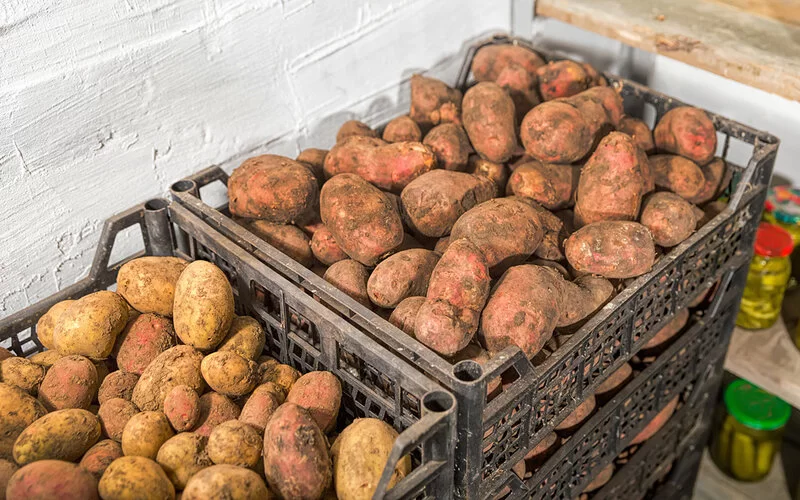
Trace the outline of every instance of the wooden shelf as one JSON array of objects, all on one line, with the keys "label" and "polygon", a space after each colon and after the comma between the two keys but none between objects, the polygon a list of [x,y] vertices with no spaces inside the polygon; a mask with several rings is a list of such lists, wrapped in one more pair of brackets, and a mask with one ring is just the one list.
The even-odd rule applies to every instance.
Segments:
[{"label": "wooden shelf", "polygon": [[666,56],[792,100],[800,100],[800,2],[781,0],[539,0],[535,2],[536,15],[553,18],[622,42],[634,47]]},{"label": "wooden shelf", "polygon": [[781,455],[776,457],[769,475],[763,481],[752,483],[747,483],[734,480],[728,477],[716,467],[706,449],[702,460],[693,496],[693,500],[717,500],[721,499],[732,500],[790,500],[791,498],[785,477]]},{"label": "wooden shelf", "polygon": [[777,323],[769,329],[752,331],[735,328],[725,362],[725,369],[739,377],[743,378],[780,397],[796,408],[800,408],[800,354],[784,324],[780,318]]}]

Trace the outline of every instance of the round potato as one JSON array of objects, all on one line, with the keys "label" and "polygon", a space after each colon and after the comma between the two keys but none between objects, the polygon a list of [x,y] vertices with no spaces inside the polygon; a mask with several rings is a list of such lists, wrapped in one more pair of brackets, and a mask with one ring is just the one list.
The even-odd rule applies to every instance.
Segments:
[{"label": "round potato", "polygon": [[176,385],[186,385],[201,394],[205,388],[205,383],[202,377],[200,368],[203,357],[199,351],[187,345],[178,345],[160,354],[145,370],[134,388],[131,401],[141,410],[146,411],[161,410],[166,396]]},{"label": "round potato", "polygon": [[11,458],[14,444],[18,436],[31,424],[45,415],[47,411],[41,403],[18,387],[4,383],[0,383],[0,430],[0,458]]},{"label": "round potato", "polygon": [[165,415],[161,412],[145,411],[133,415],[126,424],[123,431],[121,441],[123,451],[126,456],[142,456],[155,460],[160,446],[174,435],[173,431]]},{"label": "round potato", "polygon": [[336,242],[330,230],[323,226],[322,228],[315,232],[311,240],[311,249],[316,259],[324,265],[329,266],[337,262],[348,258],[348,256]]},{"label": "round potato", "polygon": [[379,307],[388,308],[393,308],[406,298],[412,296],[424,296],[427,291],[430,277],[439,259],[439,255],[432,251],[424,249],[409,249],[395,254],[380,262],[370,275],[367,284],[367,290],[370,300]]},{"label": "round potato", "polygon": [[75,464],[59,460],[40,460],[18,469],[11,477],[5,490],[5,497],[11,500],[23,499],[32,500],[73,499],[92,500],[98,498],[97,481],[92,474]]},{"label": "round potato", "polygon": [[133,308],[142,313],[153,313],[168,317],[172,316],[175,288],[178,278],[188,263],[184,260],[176,257],[160,256],[146,256],[129,261],[120,268],[117,278],[117,291]]},{"label": "round potato", "polygon": [[285,401],[293,403],[309,411],[312,417],[323,432],[330,432],[334,428],[339,411],[342,394],[341,383],[337,377],[330,372],[324,371],[314,371],[303,375],[295,382],[287,396]]},{"label": "round potato", "polygon": [[0,459],[0,500],[6,500],[6,489],[9,482],[14,473],[18,470],[18,466],[11,461],[3,459]]},{"label": "round potato", "polygon": [[370,272],[364,265],[357,261],[352,259],[347,259],[335,263],[328,268],[323,276],[325,280],[366,307],[371,307],[367,289],[367,284]]},{"label": "round potato", "polygon": [[233,320],[229,331],[226,337],[217,348],[218,351],[231,351],[246,359],[255,361],[260,356],[264,349],[265,341],[265,333],[263,328],[257,320],[248,316],[236,316]]},{"label": "round potato", "polygon": [[[372,418],[357,419],[338,436],[331,449],[334,467],[334,482],[338,499],[347,500],[371,499],[376,489],[398,434],[392,427],[380,420]],[[398,463],[389,482],[390,489],[411,472],[410,456],[405,456]]]},{"label": "round potato", "polygon": [[382,136],[382,139],[387,142],[402,142],[406,141],[415,142],[420,142],[422,139],[422,132],[416,122],[407,115],[403,115],[393,119],[385,126]]},{"label": "round potato", "polygon": [[106,439],[99,442],[93,446],[85,453],[80,462],[80,466],[85,470],[92,474],[98,481],[109,465],[115,460],[123,456],[123,452],[120,444],[116,441],[110,439]]},{"label": "round potato", "polygon": [[242,422],[247,423],[262,433],[268,421],[277,408],[284,402],[286,393],[279,386],[272,382],[268,382],[258,386],[248,398],[243,407],[238,419]]},{"label": "round potato", "polygon": [[135,387],[140,377],[135,374],[117,370],[107,375],[100,385],[97,398],[100,405],[109,400],[115,398],[121,398],[130,401]]},{"label": "round potato", "polygon": [[106,359],[111,353],[117,336],[123,329],[127,323],[129,314],[127,303],[123,297],[116,293],[104,290],[89,294],[77,300],[66,308],[61,315],[53,333],[53,344],[58,351],[66,355],[73,354],[82,355],[94,360]]},{"label": "round potato", "polygon": [[269,359],[259,364],[259,372],[261,376],[260,384],[264,384],[270,382],[274,383],[283,390],[285,396],[290,390],[292,386],[301,374],[294,368],[288,365],[284,365],[273,359]]},{"label": "round potato", "polygon": [[53,333],[56,325],[59,321],[61,315],[75,300],[64,300],[53,305],[38,321],[36,327],[36,332],[38,340],[46,349],[50,350],[54,349],[53,338]]},{"label": "round potato", "polygon": [[227,464],[250,468],[255,468],[261,458],[262,446],[262,439],[257,430],[253,427],[239,420],[231,420],[222,423],[212,430],[208,440],[207,450],[209,458],[216,464]]},{"label": "round potato", "polygon": [[203,469],[213,465],[206,448],[206,440],[203,436],[190,432],[182,432],[170,438],[162,444],[157,454],[156,461],[163,469],[170,480],[177,490],[184,489],[191,477]]},{"label": "round potato", "polygon": [[209,354],[201,362],[201,372],[205,380],[214,391],[229,396],[241,396],[251,392],[258,382],[258,366],[254,361],[242,357],[231,351],[222,351]]},{"label": "round potato", "polygon": [[101,435],[101,426],[98,418],[88,411],[81,409],[66,409],[56,411],[43,416],[29,425],[17,438],[13,447],[13,455],[16,462],[20,465],[24,465],[34,461],[50,459],[70,461],[78,461],[89,448],[97,442]]},{"label": "round potato", "polygon": [[655,259],[655,247],[652,235],[646,227],[638,223],[625,221],[604,221],[586,225],[571,235],[564,243],[566,259],[577,272],[595,274],[608,278],[632,278],[646,273],[651,269]]},{"label": "round potato", "polygon": [[129,322],[117,338],[114,348],[113,353],[120,370],[138,375],[142,374],[147,366],[160,354],[175,345],[175,332],[171,321],[167,318],[150,313],[144,313]]},{"label": "round potato", "polygon": [[30,394],[36,395],[39,387],[45,376],[45,368],[31,361],[26,358],[14,356],[3,360],[0,364],[0,378],[4,383],[18,387]]},{"label": "round potato", "polygon": [[209,351],[215,348],[225,337],[231,325],[234,315],[234,301],[232,289],[225,274],[214,264],[203,261],[194,261],[185,268],[176,285],[173,316],[175,330],[181,341],[202,351]]},{"label": "round potato", "polygon": [[105,436],[117,442],[122,442],[123,432],[129,420],[139,412],[135,405],[131,402],[127,400],[119,398],[112,398],[101,404],[97,415],[100,421],[102,431]]},{"label": "round potato", "polygon": [[181,496],[181,500],[202,500],[222,498],[249,500],[270,500],[276,497],[268,489],[262,478],[256,473],[248,469],[231,465],[223,464],[209,467],[199,472],[189,480]]},{"label": "round potato", "polygon": [[693,209],[695,207],[679,195],[669,192],[657,192],[648,196],[643,204],[640,222],[649,229],[656,244],[663,247],[673,247],[691,236],[697,225],[698,218]]},{"label": "round potato", "polygon": [[45,351],[39,352],[33,355],[28,358],[31,362],[35,363],[47,369],[51,367],[56,361],[65,356],[54,349],[50,349]]},{"label": "round potato", "polygon": [[214,392],[209,392],[200,397],[200,415],[193,431],[198,434],[203,436],[208,437],[213,429],[218,425],[229,420],[237,419],[239,417],[241,410],[231,399],[224,395]]},{"label": "round potato", "polygon": [[199,397],[196,391],[185,385],[177,385],[167,395],[164,402],[164,412],[173,428],[179,432],[187,431],[196,425],[200,417],[200,404]]},{"label": "round potato", "polygon": [[116,460],[109,465],[99,482],[99,494],[105,500],[139,499],[158,500],[175,500],[175,489],[162,468],[153,460],[140,456],[124,456]]},{"label": "round potato", "polygon": [[414,329],[417,313],[427,299],[423,296],[417,296],[415,297],[408,297],[400,302],[392,312],[389,318],[389,322],[409,335],[415,337]]},{"label": "round potato", "polygon": [[98,382],[97,371],[93,363],[83,356],[72,355],[63,357],[56,361],[46,374],[39,389],[39,399],[49,411],[71,408],[77,408],[88,409],[94,399],[98,389]]}]

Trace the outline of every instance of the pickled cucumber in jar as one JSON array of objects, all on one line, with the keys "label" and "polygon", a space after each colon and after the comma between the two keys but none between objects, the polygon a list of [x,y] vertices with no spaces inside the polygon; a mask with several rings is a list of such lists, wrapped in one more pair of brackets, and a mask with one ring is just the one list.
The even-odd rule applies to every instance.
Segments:
[{"label": "pickled cucumber in jar", "polygon": [[768,475],[775,456],[779,451],[785,425],[789,418],[792,409],[786,402],[744,380],[740,379],[730,384],[724,394],[724,409],[720,420],[714,430],[710,447],[712,459],[721,470],[732,478],[743,481],[759,481]]}]

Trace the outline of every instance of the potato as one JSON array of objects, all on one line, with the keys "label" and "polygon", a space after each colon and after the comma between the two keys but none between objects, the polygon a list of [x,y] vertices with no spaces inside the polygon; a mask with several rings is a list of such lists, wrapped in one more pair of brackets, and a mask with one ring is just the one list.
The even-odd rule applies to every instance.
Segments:
[{"label": "potato", "polygon": [[[8,349],[0,347],[0,361],[15,356],[15,354],[8,350]],[[38,363],[36,364],[40,364],[42,363]]]},{"label": "potato", "polygon": [[587,225],[572,234],[565,242],[565,255],[571,266],[578,272],[595,274],[608,278],[631,278],[647,273],[655,261],[655,247],[651,233],[646,227],[638,223],[622,221],[604,221]]},{"label": "potato", "polygon": [[485,257],[478,247],[467,239],[454,239],[435,267],[429,283],[426,300],[419,309],[414,326],[415,335],[418,340],[444,356],[452,356],[468,344],[477,330],[481,312],[489,294],[490,281],[488,265]]},{"label": "potato", "polygon": [[335,263],[328,268],[323,276],[325,280],[366,307],[371,307],[367,290],[367,281],[369,277],[369,272],[365,266],[355,260],[347,259]]},{"label": "potato", "polygon": [[164,413],[173,428],[179,432],[187,431],[195,426],[200,416],[200,406],[198,394],[190,387],[183,385],[174,386],[167,395],[164,402]]},{"label": "potato", "polygon": [[509,179],[509,170],[506,164],[491,162],[482,158],[479,155],[473,154],[469,156],[467,172],[475,176],[488,178],[494,183],[496,188],[493,197],[501,196],[506,190],[506,186]]},{"label": "potato", "polygon": [[414,297],[408,297],[401,301],[392,312],[388,320],[392,324],[413,338],[415,338],[414,327],[418,311],[425,302],[426,298],[422,296],[416,296]]},{"label": "potato", "polygon": [[203,357],[201,353],[192,347],[184,345],[179,345],[163,352],[147,367],[134,388],[131,400],[141,411],[151,411],[163,409],[164,398],[176,385],[186,385],[201,394],[205,387],[200,368]]},{"label": "potato", "polygon": [[608,83],[605,77],[596,69],[592,65],[585,62],[580,64],[586,73],[590,78],[593,86],[608,86]]},{"label": "potato", "polygon": [[228,464],[254,469],[259,462],[262,450],[262,439],[256,428],[238,420],[231,420],[222,423],[212,430],[208,440],[207,451],[211,460],[215,464]]},{"label": "potato", "polygon": [[329,180],[322,189],[320,207],[322,220],[330,231],[338,245],[348,256],[366,266],[373,266],[383,257],[400,245],[403,239],[402,221],[399,214],[394,208],[388,198],[379,190],[354,174],[341,174]]},{"label": "potato", "polygon": [[596,407],[596,401],[594,396],[590,395],[582,402],[555,427],[555,431],[561,435],[566,436],[573,433],[593,414]]},{"label": "potato", "polygon": [[544,103],[534,108],[525,115],[520,127],[520,137],[526,153],[533,158],[542,162],[564,164],[576,162],[586,156],[591,150],[594,138],[589,125],[579,110],[567,103],[558,101]]},{"label": "potato", "polygon": [[641,352],[644,355],[650,355],[659,353],[664,350],[677,335],[681,332],[688,322],[690,315],[689,309],[684,308],[675,313],[674,317],[669,321],[642,347]]},{"label": "potato", "polygon": [[637,148],[630,136],[617,132],[613,132],[603,138],[595,151],[582,169],[576,192],[575,215],[575,225],[579,227],[596,222],[612,220],[635,220],[639,214],[642,198],[649,189],[650,170],[647,158],[642,151]]},{"label": "potato", "polygon": [[350,137],[357,136],[370,137],[374,138],[378,137],[378,133],[371,128],[366,124],[357,120],[350,120],[342,124],[337,133],[336,140],[336,144],[343,142]]},{"label": "potato", "polygon": [[120,398],[131,401],[134,388],[139,379],[137,375],[119,370],[111,373],[104,379],[99,388],[97,398],[100,405],[112,398]]},{"label": "potato", "polygon": [[140,456],[126,456],[117,459],[109,465],[99,482],[99,494],[105,500],[141,499],[164,500],[175,500],[175,489],[162,468],[154,461],[148,458]]},{"label": "potato", "polygon": [[450,237],[446,236],[438,239],[434,247],[434,251],[440,255],[442,255],[446,250],[450,243]]},{"label": "potato", "polygon": [[476,81],[480,82],[487,81],[495,81],[510,66],[519,66],[527,72],[534,74],[538,68],[547,64],[540,56],[533,51],[523,46],[506,44],[482,46],[476,53],[471,64],[471,70]]},{"label": "potato", "polygon": [[652,154],[656,151],[652,132],[645,122],[636,118],[624,115],[617,129],[617,130],[631,136],[635,144],[643,151],[648,154]]},{"label": "potato", "polygon": [[143,411],[132,416],[124,426],[121,441],[123,451],[126,456],[143,456],[155,460],[160,446],[174,435],[173,431],[166,416],[161,411]]},{"label": "potato", "polygon": [[268,489],[262,478],[256,473],[251,470],[236,466],[223,464],[209,467],[202,470],[189,480],[181,496],[182,500],[230,499],[255,500],[269,500],[276,498]]},{"label": "potato", "polygon": [[563,278],[558,272],[546,267],[529,265],[511,267],[500,279],[493,289],[481,317],[481,341],[490,354],[498,352],[510,345],[516,345],[530,358],[537,354],[551,337],[561,317],[565,282]]},{"label": "potato", "polygon": [[41,460],[18,469],[11,477],[5,490],[5,497],[9,500],[25,499],[34,500],[69,499],[83,499],[87,500],[98,499],[97,480],[87,471],[75,464],[59,460]]},{"label": "potato", "polygon": [[18,466],[11,461],[2,459],[0,459],[0,500],[6,500],[6,489],[9,482],[14,473],[18,470]]},{"label": "potato", "polygon": [[331,462],[326,439],[309,412],[297,405],[287,402],[279,407],[268,422],[265,430],[263,458],[265,475],[270,488],[284,498],[319,498],[328,487],[332,478]]},{"label": "potato", "polygon": [[296,157],[296,161],[307,167],[313,174],[317,180],[319,187],[321,187],[325,180],[323,169],[324,161],[329,150],[314,148],[309,148],[300,152],[300,154]]},{"label": "potato", "polygon": [[612,399],[624,386],[632,377],[633,370],[630,364],[626,363],[611,374],[599,385],[595,391],[595,396],[598,402],[602,404]]},{"label": "potato", "polygon": [[45,368],[25,358],[16,356],[7,358],[0,362],[0,378],[4,383],[18,387],[28,393],[34,395],[38,394],[38,389],[45,376]]},{"label": "potato", "polygon": [[96,480],[99,480],[109,465],[115,460],[123,456],[123,452],[120,444],[116,441],[109,439],[99,441],[99,442],[93,446],[85,453],[80,462],[80,467],[92,474]]},{"label": "potato", "polygon": [[325,266],[329,266],[337,262],[348,258],[347,255],[336,242],[330,230],[323,226],[320,230],[316,231],[311,239],[310,246],[314,257]]},{"label": "potato", "polygon": [[539,90],[542,97],[546,102],[557,98],[569,97],[588,89],[592,82],[591,78],[586,72],[583,66],[575,62],[568,60],[563,60],[559,61],[552,61],[537,68],[536,72],[539,80]]},{"label": "potato", "polygon": [[181,258],[161,256],[145,256],[127,262],[120,268],[117,278],[117,291],[133,308],[142,313],[152,313],[167,317],[172,317],[175,286],[178,278],[188,263]]},{"label": "potato", "polygon": [[613,129],[609,115],[603,105],[602,99],[598,96],[590,95],[587,91],[568,98],[560,99],[560,101],[569,104],[577,109],[589,127],[589,131],[593,138],[595,143]]},{"label": "potato", "polygon": [[714,158],[711,162],[704,166],[700,167],[705,181],[700,191],[694,196],[687,198],[688,201],[695,204],[702,204],[712,200],[720,196],[728,186],[732,177],[733,172],[722,158]]},{"label": "potato", "polygon": [[542,238],[541,242],[534,252],[534,256],[544,259],[553,260],[564,260],[563,246],[563,242],[569,235],[563,221],[549,211],[540,206],[530,198],[519,198],[524,201],[529,202],[536,210],[542,225]]},{"label": "potato", "polygon": [[450,123],[444,123],[433,128],[425,137],[423,143],[431,148],[436,158],[436,162],[439,167],[448,170],[462,171],[466,169],[470,152],[472,152],[472,147],[465,131],[461,125]]},{"label": "potato", "polygon": [[665,113],[654,129],[654,139],[657,149],[662,152],[680,155],[700,165],[704,165],[712,160],[716,152],[717,142],[716,130],[712,121],[705,111],[692,107],[685,106],[675,108]]},{"label": "potato", "polygon": [[515,64],[511,64],[504,68],[495,80],[495,83],[508,93],[514,103],[515,113],[515,123],[520,123],[526,113],[532,108],[541,102],[538,92],[538,79],[535,73],[528,71],[520,65]]},{"label": "potato", "polygon": [[531,161],[517,167],[510,176],[506,188],[506,194],[532,198],[549,210],[556,210],[567,207],[571,204],[580,174],[580,167],[568,165],[557,165],[540,162],[536,160]]},{"label": "potato", "polygon": [[125,427],[130,419],[139,412],[138,408],[131,402],[127,400],[119,398],[113,398],[106,401],[100,405],[97,415],[99,419],[103,435],[117,442],[121,442]]},{"label": "potato", "polygon": [[460,123],[461,115],[462,94],[459,90],[451,88],[441,81],[434,78],[426,77],[415,73],[410,80],[410,89],[411,99],[409,116],[425,131],[440,123]]},{"label": "potato", "polygon": [[169,438],[162,444],[158,451],[155,459],[164,471],[176,490],[181,490],[185,488],[189,480],[196,474],[202,470],[213,465],[208,453],[206,439],[202,436],[189,432],[183,432]]},{"label": "potato", "polygon": [[257,364],[251,360],[242,357],[232,351],[219,351],[210,354],[203,359],[201,365],[201,372],[204,379],[212,390],[228,396],[241,396],[252,391],[258,382]]},{"label": "potato", "polygon": [[275,359],[259,364],[259,372],[261,376],[260,384],[264,384],[271,382],[277,385],[284,392],[284,397],[291,389],[296,380],[300,377],[300,373],[291,366],[278,363]]},{"label": "potato", "polygon": [[37,337],[42,346],[50,350],[54,349],[53,338],[53,333],[56,325],[59,321],[61,315],[75,300],[64,300],[53,305],[38,321],[36,325],[36,331]]},{"label": "potato", "polygon": [[144,313],[129,322],[117,338],[112,352],[120,369],[126,372],[141,375],[149,364],[160,354],[175,345],[175,332],[172,322],[167,318],[150,313]]},{"label": "potato", "polygon": [[217,350],[221,352],[226,351],[231,351],[246,359],[255,360],[260,356],[264,349],[265,341],[265,333],[263,328],[259,322],[254,318],[247,316],[235,316],[226,337],[218,347]]},{"label": "potato", "polygon": [[469,89],[464,96],[463,105],[463,118],[464,128],[476,152],[482,157],[490,161],[501,163],[508,161],[519,147],[516,134],[514,103],[509,95],[497,84],[490,82],[481,82]]},{"label": "potato", "polygon": [[651,420],[633,439],[630,443],[630,445],[640,444],[656,434],[667,422],[674,412],[677,406],[679,400],[679,396],[676,396],[654,417]]},{"label": "potato", "polygon": [[523,480],[529,472],[531,473],[540,467],[558,448],[560,444],[560,440],[558,436],[555,432],[550,432],[535,446],[527,453],[523,459],[514,466],[513,471]]},{"label": "potato", "polygon": [[39,460],[52,459],[70,461],[76,461],[81,458],[88,449],[97,442],[101,435],[101,428],[98,418],[86,410],[80,409],[66,409],[48,413],[32,423],[19,434],[13,446],[13,456],[18,465],[23,465]]},{"label": "potato", "polygon": [[676,155],[660,155],[652,155],[649,159],[654,176],[656,185],[664,189],[671,191],[687,200],[694,198],[703,191],[705,184],[705,178],[701,169],[697,164],[690,160]]},{"label": "potato", "polygon": [[583,493],[587,493],[592,492],[599,489],[611,480],[614,472],[614,465],[615,464],[611,463],[600,471],[588,485],[584,488]]},{"label": "potato", "polygon": [[449,234],[453,226],[460,216],[475,206],[495,196],[495,186],[488,179],[464,173],[441,170],[435,170],[421,176],[407,186],[401,194],[403,217],[407,224],[415,231],[428,237],[440,237]]},{"label": "potato", "polygon": [[11,458],[14,444],[18,436],[31,424],[45,415],[47,411],[41,403],[20,388],[6,383],[0,383],[0,430],[0,458]]},{"label": "potato", "polygon": [[649,229],[656,244],[663,247],[673,247],[691,236],[697,225],[698,220],[691,204],[676,194],[667,192],[658,192],[648,196],[643,205],[640,222]]},{"label": "potato", "polygon": [[586,97],[597,100],[601,104],[608,116],[611,125],[618,128],[624,115],[624,103],[618,91],[608,86],[595,86],[581,93],[581,97]]},{"label": "potato", "polygon": [[253,220],[245,222],[244,226],[254,234],[305,267],[310,268],[314,262],[313,255],[310,246],[310,238],[299,228],[293,225],[283,224],[276,224],[263,220]]},{"label": "potato", "polygon": [[613,296],[614,286],[606,279],[599,276],[585,275],[577,278],[572,282],[568,281],[564,283],[560,317],[557,326],[564,327],[576,324],[592,314],[606,303]]},{"label": "potato", "polygon": [[396,307],[401,301],[410,296],[420,296],[426,294],[430,277],[439,259],[439,255],[432,251],[424,249],[411,249],[394,254],[378,264],[369,277],[366,288],[370,300],[379,307],[390,308]]},{"label": "potato", "polygon": [[263,433],[267,422],[278,407],[284,402],[286,393],[276,384],[272,382],[267,382],[256,387],[252,393],[247,399],[243,406],[240,414],[238,420],[249,425]]},{"label": "potato", "polygon": [[282,156],[274,155],[261,155],[247,160],[234,170],[228,181],[229,208],[232,215],[246,218],[261,219],[278,224],[285,224],[308,219],[316,209],[318,203],[319,189],[318,183],[312,172],[301,163]]},{"label": "potato", "polygon": [[312,371],[301,376],[294,384],[286,397],[286,402],[293,403],[309,411],[312,417],[323,432],[327,433],[334,429],[338,415],[342,394],[342,387],[338,378],[330,372],[322,371]]},{"label": "potato", "polygon": [[[380,420],[372,418],[356,419],[338,436],[330,451],[333,456],[334,478],[337,499],[345,500],[370,499],[372,498],[387,462],[398,434],[392,427]],[[388,488],[392,488],[411,472],[410,456],[405,456],[397,464],[389,482]]]},{"label": "potato", "polygon": [[422,133],[417,123],[408,116],[404,115],[393,119],[385,126],[382,136],[383,140],[390,143],[397,142],[420,142],[422,139]]},{"label": "potato", "polygon": [[61,353],[66,355],[73,354],[82,355],[94,360],[105,359],[111,354],[117,335],[122,331],[128,321],[128,305],[121,295],[108,291],[99,291],[84,296],[68,306],[61,315],[53,333],[53,339],[54,347]]},{"label": "potato", "polygon": [[[43,367],[48,370],[56,361],[65,356],[54,350],[46,350],[34,354],[27,359],[32,362]],[[0,357],[0,361],[9,357],[13,357],[13,355],[10,355],[6,357]]]},{"label": "potato", "polygon": [[213,263],[202,261],[194,261],[187,266],[177,282],[175,291],[174,320],[175,331],[182,342],[203,351],[211,351],[225,338],[234,317],[234,301],[232,289],[225,274]]},{"label": "potato", "polygon": [[231,399],[224,395],[214,392],[209,392],[200,396],[200,415],[193,431],[197,434],[208,437],[213,429],[218,425],[229,420],[233,420],[239,417],[241,410]]},{"label": "potato", "polygon": [[451,240],[465,238],[475,245],[484,256],[492,277],[500,276],[507,268],[525,261],[530,257],[542,241],[543,231],[541,220],[536,209],[524,200],[513,198],[501,198],[487,201],[471,209],[461,216],[453,226],[451,233]]}]

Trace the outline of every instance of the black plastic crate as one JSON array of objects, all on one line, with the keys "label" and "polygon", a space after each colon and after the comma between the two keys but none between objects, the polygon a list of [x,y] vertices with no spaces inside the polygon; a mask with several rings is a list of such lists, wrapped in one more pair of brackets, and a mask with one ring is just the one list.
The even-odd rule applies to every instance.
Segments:
[{"label": "black plastic crate", "polygon": [[[339,425],[345,425],[358,417],[372,417],[384,420],[400,432],[376,492],[376,498],[451,498],[453,490],[453,453],[455,434],[456,401],[453,395],[382,347],[334,313],[322,307],[309,295],[293,286],[271,269],[209,227],[182,206],[163,200],[152,200],[106,220],[89,275],[85,278],[54,295],[10,316],[0,320],[0,344],[23,357],[44,350],[36,338],[35,323],[55,303],[107,288],[115,284],[117,273],[122,264],[141,255],[174,255],[190,260],[201,259],[213,262],[226,273],[234,290],[237,314],[246,314],[257,318],[267,331],[266,353],[304,373],[313,370],[332,371],[342,381],[343,391]],[[135,226],[141,230],[143,249],[109,266],[109,260],[117,235]],[[411,454],[414,470],[387,493],[386,487],[396,464],[402,457]]]},{"label": "black plastic crate", "polygon": [[[673,315],[730,272],[747,264],[752,256],[752,243],[762,208],[779,141],[773,136],[711,113],[721,144],[719,153],[735,170],[728,207],[688,239],[660,259],[650,273],[635,279],[542,363],[534,365],[514,346],[506,348],[483,367],[469,361],[452,364],[242,227],[229,218],[226,205],[214,209],[202,200],[201,189],[215,183],[226,184],[228,174],[213,166],[173,185],[172,197],[242,247],[379,342],[454,393],[458,401],[458,434],[455,459],[456,497],[483,498],[499,489],[512,476],[511,468],[609,375],[632,357]],[[627,109],[636,110],[651,125],[668,110],[685,104],[634,82],[607,75],[610,82],[621,91]],[[469,46],[461,72],[455,84],[463,89],[469,85],[469,68],[475,52],[483,45],[504,43],[528,44],[520,39],[500,36]],[[518,378],[491,401],[486,401],[486,383],[513,370]],[[742,290],[734,292],[736,302]]]}]

